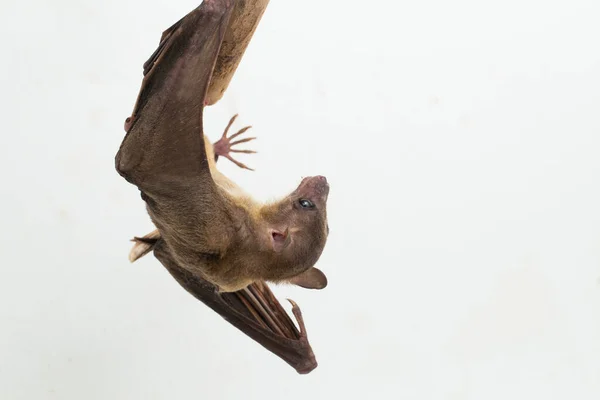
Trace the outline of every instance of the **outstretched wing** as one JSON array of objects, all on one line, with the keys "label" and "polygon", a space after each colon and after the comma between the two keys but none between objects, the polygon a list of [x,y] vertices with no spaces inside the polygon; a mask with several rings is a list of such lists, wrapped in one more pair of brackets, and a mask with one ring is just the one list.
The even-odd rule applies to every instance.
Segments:
[{"label": "outstretched wing", "polygon": [[157,50],[145,64],[145,74],[129,127],[115,160],[117,170],[126,180],[135,185],[147,196],[156,201],[163,199],[185,199],[196,198],[203,199],[204,207],[209,206],[206,202],[214,191],[214,183],[211,178],[204,145],[202,116],[205,98],[215,64],[234,4],[233,0],[205,0],[202,4],[165,32]]}]

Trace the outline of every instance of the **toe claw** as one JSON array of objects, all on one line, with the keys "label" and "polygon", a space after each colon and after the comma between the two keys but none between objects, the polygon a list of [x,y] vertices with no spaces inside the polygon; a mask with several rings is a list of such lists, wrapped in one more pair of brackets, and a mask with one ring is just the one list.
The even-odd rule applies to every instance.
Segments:
[{"label": "toe claw", "polygon": [[229,137],[229,140],[231,140],[240,135],[244,133],[251,128],[253,127],[251,126],[247,126],[241,129],[237,132]]},{"label": "toe claw", "polygon": [[230,152],[236,153],[253,154],[257,153],[256,151],[250,150],[244,150],[230,149]]},{"label": "toe claw", "polygon": [[222,133],[222,138],[226,138],[228,132],[233,123],[238,116],[238,114],[234,114],[236,115],[233,115],[225,129],[223,135]]},{"label": "toe claw", "polygon": [[229,155],[225,155],[225,157],[239,167],[243,169],[247,169],[248,170],[253,171],[255,170],[238,161]]},{"label": "toe claw", "polygon": [[251,137],[249,138],[241,139],[233,142],[229,145],[232,146],[243,143],[251,141],[256,139],[256,137]]}]

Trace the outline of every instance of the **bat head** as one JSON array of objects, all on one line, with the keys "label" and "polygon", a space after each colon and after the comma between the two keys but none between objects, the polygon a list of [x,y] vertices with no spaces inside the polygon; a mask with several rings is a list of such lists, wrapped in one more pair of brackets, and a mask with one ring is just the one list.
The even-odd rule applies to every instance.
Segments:
[{"label": "bat head", "polygon": [[[316,270],[313,266],[319,258],[325,246],[329,231],[327,220],[326,204],[329,192],[329,184],[324,176],[305,177],[296,189],[282,200],[268,208],[268,230],[270,245],[281,268],[277,268],[280,276],[272,277],[278,280],[287,280],[304,287],[323,288],[326,284],[326,279],[308,271]],[[300,276],[307,277],[303,281]]]}]

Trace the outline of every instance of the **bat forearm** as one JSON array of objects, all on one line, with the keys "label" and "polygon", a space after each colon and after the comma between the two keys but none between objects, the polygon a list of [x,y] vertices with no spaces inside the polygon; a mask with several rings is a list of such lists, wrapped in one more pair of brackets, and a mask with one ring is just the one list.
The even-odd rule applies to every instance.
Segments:
[{"label": "bat forearm", "polygon": [[211,105],[220,100],[228,86],[255,31],[270,0],[237,0],[231,16],[217,60],[212,78],[205,101],[206,105]]}]

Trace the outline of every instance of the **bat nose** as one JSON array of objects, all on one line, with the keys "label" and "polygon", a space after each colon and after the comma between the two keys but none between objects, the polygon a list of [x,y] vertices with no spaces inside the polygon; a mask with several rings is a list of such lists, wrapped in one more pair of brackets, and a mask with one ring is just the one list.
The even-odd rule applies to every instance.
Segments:
[{"label": "bat nose", "polygon": [[320,175],[309,178],[305,185],[308,191],[314,195],[321,197],[321,196],[325,199],[327,198],[329,191],[329,185],[326,178]]},{"label": "bat nose", "polygon": [[317,196],[321,196],[326,199],[328,195],[329,191],[329,185],[325,176],[319,175],[317,176],[305,177],[300,184],[297,190],[298,190],[308,196],[314,195]]},{"label": "bat nose", "polygon": [[326,177],[321,175],[310,177],[304,179],[302,183],[302,184],[315,188],[326,188],[329,186]]}]

